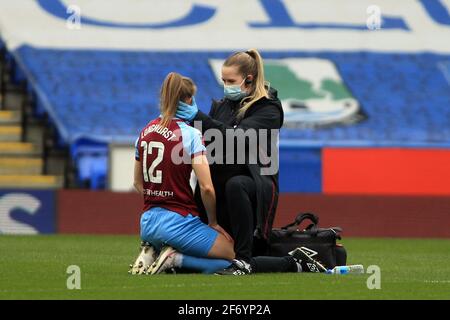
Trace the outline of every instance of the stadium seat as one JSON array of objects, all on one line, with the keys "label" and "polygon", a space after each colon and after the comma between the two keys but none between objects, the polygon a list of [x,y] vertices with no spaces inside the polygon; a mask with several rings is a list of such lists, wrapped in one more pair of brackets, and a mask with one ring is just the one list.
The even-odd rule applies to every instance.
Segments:
[{"label": "stadium seat", "polygon": [[75,164],[77,176],[76,177],[80,185],[88,186],[92,189],[105,189],[108,164],[108,146],[105,144],[86,139],[81,139],[70,145],[70,154]]}]

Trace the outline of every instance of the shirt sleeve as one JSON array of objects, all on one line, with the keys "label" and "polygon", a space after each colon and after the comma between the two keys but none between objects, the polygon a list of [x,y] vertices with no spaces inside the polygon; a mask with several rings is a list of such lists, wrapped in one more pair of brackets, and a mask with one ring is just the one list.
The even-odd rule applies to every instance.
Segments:
[{"label": "shirt sleeve", "polygon": [[205,148],[203,137],[200,131],[194,128],[192,128],[192,134],[191,147],[190,154],[192,159],[196,156],[206,154],[206,146]]},{"label": "shirt sleeve", "polygon": [[138,137],[135,142],[135,160],[140,161],[139,150],[138,146],[139,142],[139,137]]}]

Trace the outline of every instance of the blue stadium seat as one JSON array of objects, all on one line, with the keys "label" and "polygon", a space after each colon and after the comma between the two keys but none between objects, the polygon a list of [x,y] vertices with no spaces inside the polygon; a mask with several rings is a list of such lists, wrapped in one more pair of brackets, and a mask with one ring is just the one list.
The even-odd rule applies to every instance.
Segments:
[{"label": "blue stadium seat", "polygon": [[106,154],[100,154],[95,156],[91,155],[82,155],[76,160],[77,166],[77,176],[78,182],[82,185],[88,183],[91,189],[95,190],[104,189],[106,186],[106,171],[108,162],[108,158]]},{"label": "blue stadium seat", "polygon": [[100,143],[87,139],[81,139],[70,145],[70,150],[71,158],[74,160],[77,174],[77,180],[81,186],[88,184],[91,189],[102,189],[106,187],[106,182],[108,163],[108,146],[104,143]]}]

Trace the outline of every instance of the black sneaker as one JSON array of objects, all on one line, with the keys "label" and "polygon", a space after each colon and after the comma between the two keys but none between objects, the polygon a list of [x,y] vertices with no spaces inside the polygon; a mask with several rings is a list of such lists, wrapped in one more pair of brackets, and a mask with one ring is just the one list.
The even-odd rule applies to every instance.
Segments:
[{"label": "black sneaker", "polygon": [[252,270],[250,264],[242,260],[232,259],[232,264],[228,267],[222,270],[215,272],[216,275],[244,275],[251,274]]},{"label": "black sneaker", "polygon": [[326,272],[327,270],[320,262],[312,258],[312,257],[311,253],[309,249],[304,247],[300,247],[288,253],[297,261],[295,262],[299,263],[302,269],[302,272],[312,272],[317,273]]}]

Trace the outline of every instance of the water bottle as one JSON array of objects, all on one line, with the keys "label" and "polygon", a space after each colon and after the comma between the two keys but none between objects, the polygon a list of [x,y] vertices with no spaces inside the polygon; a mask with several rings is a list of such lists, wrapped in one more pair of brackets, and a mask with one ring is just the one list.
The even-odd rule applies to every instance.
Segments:
[{"label": "water bottle", "polygon": [[362,274],[364,273],[364,269],[363,265],[349,265],[347,266],[336,266],[336,267],[332,269],[329,269],[325,272],[328,274]]}]

